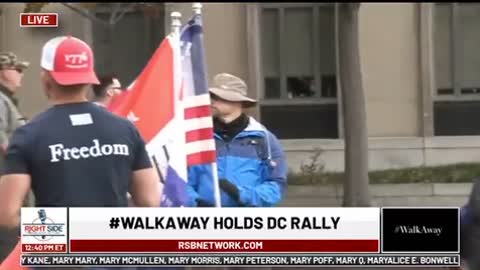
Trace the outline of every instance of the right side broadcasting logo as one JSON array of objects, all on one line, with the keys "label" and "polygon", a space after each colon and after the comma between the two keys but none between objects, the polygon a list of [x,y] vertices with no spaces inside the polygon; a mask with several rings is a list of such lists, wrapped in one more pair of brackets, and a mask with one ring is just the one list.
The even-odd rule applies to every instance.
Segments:
[{"label": "right side broadcasting logo", "polygon": [[36,217],[29,223],[22,223],[22,238],[31,237],[41,242],[47,242],[51,240],[55,237],[66,237],[66,224],[64,223],[55,222],[54,219],[49,216],[46,209],[37,209]]}]

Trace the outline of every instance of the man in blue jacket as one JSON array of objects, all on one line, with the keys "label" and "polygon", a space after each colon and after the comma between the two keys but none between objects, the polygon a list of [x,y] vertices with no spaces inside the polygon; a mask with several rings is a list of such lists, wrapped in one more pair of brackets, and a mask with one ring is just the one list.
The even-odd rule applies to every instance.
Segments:
[{"label": "man in blue jacket", "polygon": [[[243,80],[231,74],[221,73],[214,77],[214,85],[210,90],[214,120],[214,133],[216,145],[219,183],[221,191],[221,207],[269,207],[274,206],[281,202],[287,183],[287,165],[283,150],[277,138],[262,125],[253,118],[246,115],[243,110],[256,104],[256,100],[247,97],[247,86]],[[188,190],[190,199],[190,206],[206,207],[214,206],[214,191],[210,165],[199,165],[189,168]]]}]

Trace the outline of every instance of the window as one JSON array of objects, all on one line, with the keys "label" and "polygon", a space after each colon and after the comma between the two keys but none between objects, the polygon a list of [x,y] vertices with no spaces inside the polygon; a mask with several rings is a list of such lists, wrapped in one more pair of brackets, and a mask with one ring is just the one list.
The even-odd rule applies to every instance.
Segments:
[{"label": "window", "polygon": [[260,111],[262,122],[282,139],[303,138],[338,138],[338,120],[335,45],[335,16],[333,4],[275,4],[261,4],[261,44],[263,80],[263,93]]},{"label": "window", "polygon": [[480,135],[480,122],[477,118],[480,113],[480,55],[478,51],[480,44],[480,3],[442,3],[435,5],[434,30],[434,47],[436,88],[434,108],[435,117],[435,135]]},{"label": "window", "polygon": [[[153,53],[157,48],[164,37],[164,15],[157,17],[145,15],[142,10],[132,9],[127,12],[120,21],[118,21],[111,31],[106,27],[94,24],[93,29],[93,40],[96,59],[95,67],[98,74],[106,74],[113,73],[117,74],[123,85],[129,85],[136,78],[146,65]],[[104,21],[108,21],[110,17],[111,4],[104,4],[97,7],[96,16]]]}]

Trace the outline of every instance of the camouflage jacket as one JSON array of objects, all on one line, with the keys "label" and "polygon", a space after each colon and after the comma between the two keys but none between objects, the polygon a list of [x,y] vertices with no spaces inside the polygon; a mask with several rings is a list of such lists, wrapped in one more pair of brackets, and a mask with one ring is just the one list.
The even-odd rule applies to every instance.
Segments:
[{"label": "camouflage jacket", "polygon": [[6,94],[8,90],[6,90],[4,86],[0,85],[0,144],[5,146],[8,145],[9,140],[14,131],[19,127],[25,124],[25,119],[19,111],[13,100]]},{"label": "camouflage jacket", "polygon": [[[14,100],[8,93],[4,86],[0,85],[0,142],[1,146],[8,146],[10,138],[16,129],[26,123],[25,119],[19,111],[16,105]],[[31,190],[24,201],[24,207],[31,207],[35,205],[35,198]],[[5,157],[3,152],[0,156],[0,173],[4,174],[3,173],[4,168],[5,164]]]}]

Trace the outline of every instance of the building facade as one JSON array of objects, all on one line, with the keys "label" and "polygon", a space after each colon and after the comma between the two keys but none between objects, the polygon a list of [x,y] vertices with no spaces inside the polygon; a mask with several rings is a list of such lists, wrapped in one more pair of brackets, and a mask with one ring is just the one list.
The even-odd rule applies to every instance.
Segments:
[{"label": "building facade", "polygon": [[[476,112],[480,112],[480,54],[475,53],[480,43],[480,3],[368,3],[361,6],[359,17],[361,65],[366,102],[370,169],[380,169],[435,165],[480,161],[480,121],[476,121]],[[337,15],[334,4],[321,3],[204,3],[203,14],[208,74],[211,79],[218,72],[230,72],[243,78],[248,82],[252,96],[261,101],[251,112],[281,139],[292,169],[298,169],[318,148],[323,150],[321,157],[328,171],[342,171],[344,166],[343,155],[344,151],[340,86],[338,82],[337,29]],[[97,59],[96,66],[98,73],[117,73],[126,85],[135,78],[170,28],[169,14],[173,11],[182,12],[184,22],[192,13],[192,3],[165,3],[160,13],[155,16],[146,16],[142,11],[130,10],[111,31],[85,18],[59,3],[47,5],[45,11],[59,13],[59,28],[18,28],[19,14],[23,9],[23,4],[1,4],[0,49],[13,51],[34,63],[25,76],[24,86],[20,94],[22,110],[30,117],[48,106],[38,83],[40,50],[44,42],[57,35],[71,34],[87,41],[93,46]],[[112,9],[108,4],[101,4],[94,11],[97,17],[107,19]]]}]

